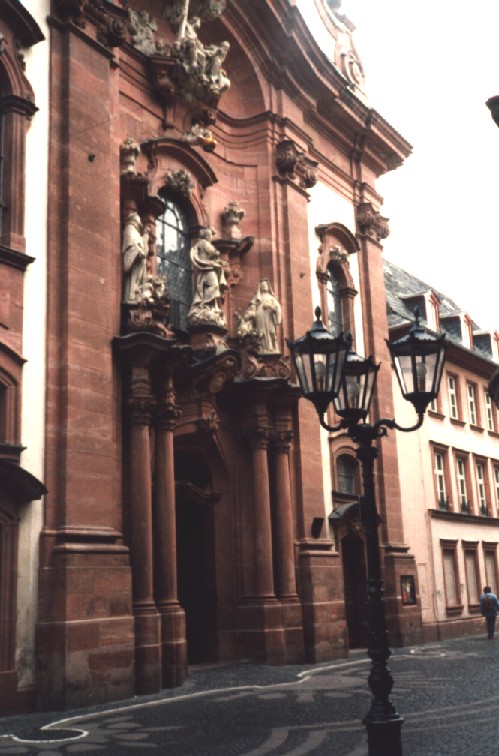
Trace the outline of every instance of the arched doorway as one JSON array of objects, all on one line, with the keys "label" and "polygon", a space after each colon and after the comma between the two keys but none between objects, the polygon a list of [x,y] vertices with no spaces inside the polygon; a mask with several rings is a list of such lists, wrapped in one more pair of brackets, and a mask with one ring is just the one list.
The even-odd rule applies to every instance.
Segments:
[{"label": "arched doorway", "polygon": [[178,451],[175,458],[176,484],[177,562],[178,599],[185,612],[188,664],[194,664],[218,660],[217,630],[217,603],[214,544],[214,514],[213,507],[220,496],[211,492],[211,476],[206,460],[200,452],[192,451]]},{"label": "arched doorway", "polygon": [[348,534],[341,540],[344,581],[344,590],[345,610],[350,648],[367,646],[368,637],[367,620],[366,569],[364,542],[355,534]]}]

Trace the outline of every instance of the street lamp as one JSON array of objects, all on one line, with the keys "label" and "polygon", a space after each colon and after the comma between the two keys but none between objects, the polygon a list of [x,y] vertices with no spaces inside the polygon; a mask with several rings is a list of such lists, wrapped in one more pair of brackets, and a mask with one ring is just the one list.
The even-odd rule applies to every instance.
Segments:
[{"label": "street lamp", "polygon": [[[371,356],[365,359],[356,354],[351,348],[351,337],[332,337],[322,323],[320,307],[315,310],[316,320],[306,335],[293,342],[288,342],[302,393],[316,408],[321,426],[332,433],[344,429],[356,444],[356,456],[362,466],[363,494],[360,499],[360,512],[366,540],[368,629],[368,655],[372,662],[368,683],[373,697],[370,710],[363,720],[367,731],[369,756],[402,756],[401,727],[404,720],[397,712],[389,697],[394,683],[387,664],[390,654],[386,624],[381,575],[381,567],[374,479],[374,463],[378,453],[372,442],[387,434],[387,429],[396,429],[405,432],[417,430],[422,425],[426,408],[437,396],[441,379],[447,345],[444,334],[438,337],[427,333],[419,322],[419,312],[415,310],[415,322],[408,333],[394,342],[387,342],[403,396],[413,404],[418,415],[417,423],[408,428],[401,427],[393,419],[381,419],[372,424],[366,422],[380,365],[375,363]],[[336,426],[329,426],[324,418],[328,407],[332,402],[340,421]]]}]

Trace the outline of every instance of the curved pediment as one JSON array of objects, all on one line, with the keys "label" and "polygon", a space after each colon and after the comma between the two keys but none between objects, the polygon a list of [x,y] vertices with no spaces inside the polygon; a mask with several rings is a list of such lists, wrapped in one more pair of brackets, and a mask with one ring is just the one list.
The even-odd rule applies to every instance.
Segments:
[{"label": "curved pediment", "polygon": [[206,160],[196,151],[189,145],[182,141],[167,137],[159,137],[161,138],[147,140],[141,144],[141,149],[148,158],[150,163],[150,167],[154,173],[163,167],[166,162],[174,162],[190,172],[204,189],[216,183],[217,179],[216,174]]}]

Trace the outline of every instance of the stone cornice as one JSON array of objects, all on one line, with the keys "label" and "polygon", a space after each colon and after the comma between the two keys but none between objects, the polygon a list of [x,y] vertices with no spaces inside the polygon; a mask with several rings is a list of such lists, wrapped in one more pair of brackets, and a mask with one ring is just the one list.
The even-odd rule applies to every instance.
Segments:
[{"label": "stone cornice", "polygon": [[[360,100],[352,91],[348,82],[319,48],[296,8],[281,1],[270,4],[261,0],[258,4],[258,13],[247,13],[245,4],[229,3],[223,21],[237,38],[241,37],[240,29],[244,28],[244,38],[241,43],[250,47],[258,62],[259,66],[275,87],[284,89],[300,101],[309,121],[320,122],[322,132],[326,130],[331,141],[335,142],[340,131],[352,135],[350,149],[356,144],[359,158],[371,164],[377,175],[381,175],[401,164],[410,154],[412,149],[408,142],[374,110]],[[348,144],[344,149],[348,153]]]},{"label": "stone cornice", "polygon": [[31,15],[18,0],[3,0],[0,4],[0,17],[12,30],[23,47],[28,48],[45,39],[43,33],[35,20]]},{"label": "stone cornice", "polygon": [[26,270],[27,266],[33,262],[35,258],[29,256],[25,254],[4,246],[0,244],[0,265],[2,264],[24,271]]}]

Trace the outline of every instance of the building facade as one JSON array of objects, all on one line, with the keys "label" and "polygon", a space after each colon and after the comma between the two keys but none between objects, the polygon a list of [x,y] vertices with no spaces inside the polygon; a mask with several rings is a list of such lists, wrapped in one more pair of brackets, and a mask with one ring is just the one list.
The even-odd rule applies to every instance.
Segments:
[{"label": "building facade", "polygon": [[[350,22],[332,2],[189,0],[42,0],[23,4],[8,0],[0,9],[3,154],[2,194],[1,287],[4,327],[0,332],[2,511],[1,673],[9,683],[1,709],[69,708],[182,685],[190,663],[245,658],[276,664],[321,661],[346,655],[350,646],[365,643],[363,537],[356,508],[358,489],[352,444],[321,431],[312,409],[300,402],[286,344],[309,329],[318,303],[331,330],[350,330],[357,350],[382,362],[372,411],[378,417],[393,417],[392,378],[385,338],[388,332],[382,250],[388,227],[374,182],[410,155],[410,145],[367,103]],[[393,645],[421,641],[423,631],[415,561],[404,533],[396,436],[380,441],[377,481],[388,624]],[[401,585],[415,584],[415,601],[405,600]]]},{"label": "building facade", "polygon": [[[417,306],[427,328],[434,332],[446,332],[449,345],[439,397],[428,411],[424,426],[415,434],[399,434],[398,443],[404,526],[411,531],[411,548],[417,561],[424,636],[427,641],[484,631],[479,601],[483,586],[488,585],[498,592],[497,553],[499,541],[499,443],[497,410],[487,392],[488,382],[498,366],[497,334],[482,331],[466,313],[447,297],[391,263],[385,261],[385,276],[391,338],[404,331],[414,318],[413,311]],[[402,418],[407,411],[401,400],[396,400],[396,413]]]}]

